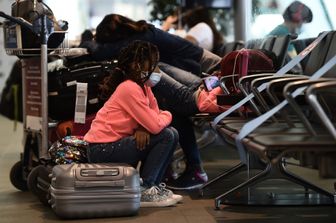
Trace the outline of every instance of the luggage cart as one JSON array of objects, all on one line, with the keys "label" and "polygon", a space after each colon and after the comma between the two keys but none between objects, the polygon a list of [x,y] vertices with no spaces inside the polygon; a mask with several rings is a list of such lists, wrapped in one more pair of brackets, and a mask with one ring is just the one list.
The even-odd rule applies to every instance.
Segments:
[{"label": "luggage cart", "polygon": [[[10,172],[10,180],[14,187],[22,191],[28,190],[27,179],[30,172],[35,166],[47,164],[50,160],[48,153],[49,144],[48,135],[48,129],[56,125],[57,123],[48,122],[48,72],[47,67],[48,53],[55,55],[65,54],[68,49],[68,42],[66,37],[67,31],[53,31],[53,22],[45,15],[41,15],[32,24],[21,18],[11,16],[0,11],[0,17],[7,19],[3,22],[5,50],[8,55],[14,55],[19,57],[22,64],[22,72],[23,122],[24,136],[23,141],[24,147],[23,151],[20,155],[20,160],[13,165]],[[29,31],[39,37],[40,47],[24,49],[22,39],[24,38],[22,30]],[[48,40],[51,35],[63,35],[65,40],[58,48],[48,48]]]}]

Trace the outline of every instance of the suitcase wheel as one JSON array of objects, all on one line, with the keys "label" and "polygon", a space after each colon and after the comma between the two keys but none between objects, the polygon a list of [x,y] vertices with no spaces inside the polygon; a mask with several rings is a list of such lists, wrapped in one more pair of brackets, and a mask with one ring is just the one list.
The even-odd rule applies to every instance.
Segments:
[{"label": "suitcase wheel", "polygon": [[48,168],[42,165],[39,165],[32,169],[27,178],[27,184],[30,191],[36,196],[37,196],[41,203],[46,206],[49,206],[48,202],[49,196],[48,197],[50,182],[51,184],[51,180],[49,177],[49,172]]},{"label": "suitcase wheel", "polygon": [[23,167],[23,165],[22,161],[17,161],[13,166],[10,171],[10,181],[15,188],[22,191],[27,191],[28,189],[26,178]]}]

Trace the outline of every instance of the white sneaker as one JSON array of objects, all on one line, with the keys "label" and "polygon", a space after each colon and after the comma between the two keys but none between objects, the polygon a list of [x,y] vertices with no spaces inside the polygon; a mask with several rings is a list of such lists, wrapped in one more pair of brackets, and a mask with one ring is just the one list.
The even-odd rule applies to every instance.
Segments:
[{"label": "white sneaker", "polygon": [[182,201],[183,200],[183,196],[176,194],[175,194],[170,190],[166,188],[166,184],[164,183],[160,183],[159,185],[159,189],[160,189],[162,194],[166,194],[167,196],[172,198],[172,199],[176,200],[176,203],[178,203]]},{"label": "white sneaker", "polygon": [[144,190],[141,192],[141,196],[140,207],[165,207],[174,205],[178,202],[164,193],[162,193],[160,188],[156,186],[153,186],[149,188]]}]

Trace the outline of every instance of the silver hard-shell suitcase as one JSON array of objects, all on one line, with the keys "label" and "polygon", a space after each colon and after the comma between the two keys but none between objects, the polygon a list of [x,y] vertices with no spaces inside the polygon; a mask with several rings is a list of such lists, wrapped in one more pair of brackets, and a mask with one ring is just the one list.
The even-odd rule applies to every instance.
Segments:
[{"label": "silver hard-shell suitcase", "polygon": [[136,215],[140,207],[140,185],[138,172],[132,167],[126,164],[76,164],[74,163],[55,166],[52,171],[52,178],[50,188],[50,203],[52,208],[57,215],[63,218],[87,218],[117,216],[125,216]]}]

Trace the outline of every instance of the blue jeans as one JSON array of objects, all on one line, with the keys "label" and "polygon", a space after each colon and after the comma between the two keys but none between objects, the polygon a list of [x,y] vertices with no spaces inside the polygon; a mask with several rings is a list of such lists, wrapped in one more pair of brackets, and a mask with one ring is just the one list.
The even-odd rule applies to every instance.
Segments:
[{"label": "blue jeans", "polygon": [[201,78],[197,75],[191,72],[172,66],[172,65],[161,62],[159,62],[158,66],[162,71],[177,81],[189,88],[194,90],[198,88],[198,87],[201,83]]},{"label": "blue jeans", "polygon": [[133,136],[126,137],[118,141],[110,143],[106,143],[90,144],[88,151],[88,159],[90,163],[102,163],[106,162],[125,163],[136,167],[140,160],[142,164],[140,176],[142,177],[145,188],[155,185],[158,185],[161,181],[170,162],[178,141],[178,133],[173,127],[167,127],[160,132],[159,134],[150,136],[150,142],[144,150],[139,150],[136,145],[136,142]]},{"label": "blue jeans", "polygon": [[186,159],[186,170],[202,170],[202,162],[199,149],[197,144],[196,137],[194,130],[194,126],[190,118],[191,117],[187,117],[176,114],[173,113],[173,119],[172,126],[177,129],[177,130],[179,134],[179,143],[182,149]]},{"label": "blue jeans", "polygon": [[199,113],[196,100],[194,93],[202,82],[201,78],[191,73],[164,63],[159,63],[159,68],[164,72],[159,83],[154,87],[152,89],[155,96],[161,109],[168,110],[173,113],[173,119],[172,126],[177,129],[179,136],[179,142],[186,158],[187,170],[189,169],[193,170],[202,169],[202,164],[199,149],[196,140],[193,124],[189,117]]},{"label": "blue jeans", "polygon": [[203,52],[200,62],[201,66],[202,73],[203,72],[210,74],[214,71],[219,70],[220,68],[220,63],[222,58],[215,54],[209,51],[204,49]]},{"label": "blue jeans", "polygon": [[159,68],[163,71],[160,82],[152,88],[154,94],[159,104],[160,108],[164,110],[168,110],[174,113],[185,116],[191,116],[199,113],[196,100],[195,93],[198,88],[202,82],[201,78],[191,73],[164,63],[159,63]]}]

